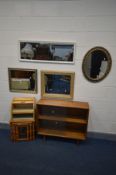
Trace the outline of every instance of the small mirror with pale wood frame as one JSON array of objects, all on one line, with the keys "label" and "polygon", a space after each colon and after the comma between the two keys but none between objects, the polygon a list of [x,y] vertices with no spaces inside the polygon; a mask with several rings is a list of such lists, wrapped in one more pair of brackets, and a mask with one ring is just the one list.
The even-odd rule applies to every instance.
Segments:
[{"label": "small mirror with pale wood frame", "polygon": [[71,99],[73,98],[74,88],[74,72],[68,72],[52,71],[41,71],[41,94],[42,98],[56,98],[65,99],[69,100],[67,99]]},{"label": "small mirror with pale wood frame", "polygon": [[37,93],[37,70],[35,69],[14,68],[8,68],[9,84],[9,89],[11,92],[15,92],[30,93]]}]

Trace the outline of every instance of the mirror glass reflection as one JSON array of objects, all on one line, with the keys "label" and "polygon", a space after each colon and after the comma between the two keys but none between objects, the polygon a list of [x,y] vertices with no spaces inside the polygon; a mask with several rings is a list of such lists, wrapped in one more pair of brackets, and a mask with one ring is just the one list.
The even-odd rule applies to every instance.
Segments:
[{"label": "mirror glass reflection", "polygon": [[106,77],[109,72],[111,68],[111,57],[109,53],[105,48],[101,47],[95,47],[88,51],[84,58],[82,66],[82,68],[84,75],[89,81],[96,82],[100,81]]},{"label": "mirror glass reflection", "polygon": [[11,92],[16,92],[31,93],[37,93],[37,70],[33,69],[28,69],[12,68],[8,68],[9,82],[9,88]]}]

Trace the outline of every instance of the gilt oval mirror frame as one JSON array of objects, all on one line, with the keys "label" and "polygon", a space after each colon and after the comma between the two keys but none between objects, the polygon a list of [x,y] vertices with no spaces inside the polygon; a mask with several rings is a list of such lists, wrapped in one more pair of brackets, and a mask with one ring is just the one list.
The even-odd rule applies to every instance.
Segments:
[{"label": "gilt oval mirror frame", "polygon": [[95,47],[91,49],[85,54],[82,65],[82,70],[84,75],[86,79],[92,82],[98,82],[102,80],[107,76],[111,69],[112,63],[111,55],[110,54],[105,48],[101,47]]}]

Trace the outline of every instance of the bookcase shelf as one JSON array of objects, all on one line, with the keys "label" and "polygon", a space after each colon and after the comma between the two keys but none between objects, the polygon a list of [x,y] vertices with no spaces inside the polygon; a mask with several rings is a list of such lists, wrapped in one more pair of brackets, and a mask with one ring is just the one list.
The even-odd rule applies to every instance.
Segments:
[{"label": "bookcase shelf", "polygon": [[17,118],[22,120],[23,118],[27,119],[25,118],[29,119],[27,118],[33,118],[34,120],[35,116],[35,100],[36,99],[27,97],[25,98],[13,98],[11,108],[11,115],[12,119],[16,119]]},{"label": "bookcase shelf", "polygon": [[13,109],[12,112],[12,114],[33,114],[34,112],[34,110],[32,109]]},{"label": "bookcase shelf", "polygon": [[38,133],[39,135],[48,136],[55,136],[59,137],[75,139],[80,140],[85,140],[87,135],[88,116],[89,112],[89,105],[87,102],[67,101],[62,100],[44,99],[40,99],[37,103],[37,127]]},{"label": "bookcase shelf", "polygon": [[58,130],[52,129],[40,128],[39,131],[38,135],[39,134],[46,136],[44,135],[52,136],[56,136],[64,138],[69,138],[76,139],[85,140],[86,136],[84,133],[78,132],[73,132],[69,131],[71,132],[64,130]]},{"label": "bookcase shelf", "polygon": [[59,116],[55,116],[54,118],[54,116],[40,115],[39,118],[39,120],[46,120],[57,121],[61,122],[59,121],[65,122],[74,123],[87,124],[87,120],[76,118],[69,117],[65,117],[61,116],[63,117]]}]

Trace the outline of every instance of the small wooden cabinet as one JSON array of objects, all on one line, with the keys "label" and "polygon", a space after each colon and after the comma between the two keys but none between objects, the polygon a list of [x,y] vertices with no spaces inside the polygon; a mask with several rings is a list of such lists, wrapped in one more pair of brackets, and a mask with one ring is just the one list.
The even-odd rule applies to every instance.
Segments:
[{"label": "small wooden cabinet", "polygon": [[35,137],[35,98],[31,98],[28,97],[24,98],[13,98],[11,106],[11,117],[10,124],[11,138],[13,141],[28,140],[33,140]]},{"label": "small wooden cabinet", "polygon": [[29,120],[18,120],[20,121],[16,120],[11,120],[10,122],[10,126],[11,140],[14,141],[24,141],[22,140],[27,141],[34,140],[35,138],[35,122],[32,118],[32,121],[31,119]]},{"label": "small wooden cabinet", "polygon": [[67,101],[61,100],[46,99],[42,99],[37,102],[37,130],[39,135],[48,136],[56,136],[66,138],[81,140],[85,140],[87,135],[88,113],[89,115],[89,104],[86,102]]}]

